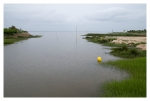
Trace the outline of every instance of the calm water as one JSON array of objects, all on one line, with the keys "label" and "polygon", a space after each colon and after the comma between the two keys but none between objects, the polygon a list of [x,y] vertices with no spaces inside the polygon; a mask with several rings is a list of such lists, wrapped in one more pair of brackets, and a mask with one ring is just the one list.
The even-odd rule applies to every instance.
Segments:
[{"label": "calm water", "polygon": [[88,42],[79,35],[86,34],[82,32],[78,33],[77,42],[76,41],[76,32],[30,32],[30,34],[39,34],[44,36],[40,38],[33,38],[19,42],[15,44],[4,46],[4,96],[7,97],[94,97],[99,96],[100,86],[104,83],[108,81],[115,80],[119,80],[124,78],[127,76],[125,72],[117,70],[113,68],[105,67],[96,61],[98,56],[102,56],[103,62],[110,60],[114,60],[119,59],[106,53],[110,52],[109,48],[90,42]]}]

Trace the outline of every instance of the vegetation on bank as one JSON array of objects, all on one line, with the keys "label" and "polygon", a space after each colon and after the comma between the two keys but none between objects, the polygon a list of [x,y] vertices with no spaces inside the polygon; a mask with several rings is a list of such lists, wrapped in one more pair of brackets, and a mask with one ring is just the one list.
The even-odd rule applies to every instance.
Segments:
[{"label": "vegetation on bank", "polygon": [[4,45],[9,44],[11,44],[17,42],[21,40],[25,40],[29,38],[37,38],[42,36],[40,35],[32,35],[28,33],[29,32],[21,29],[19,29],[12,25],[12,27],[6,28],[4,28]]},{"label": "vegetation on bank", "polygon": [[124,58],[132,58],[141,57],[145,57],[146,55],[146,50],[141,50],[136,48],[137,45],[142,44],[146,44],[142,42],[143,43],[139,43],[133,44],[135,43],[130,44],[120,43],[122,44],[117,44],[110,42],[113,40],[115,40],[115,38],[109,38],[95,39],[97,38],[89,39],[90,38],[86,39],[90,42],[92,42],[104,45],[105,46],[109,46],[113,47],[110,49],[113,50],[109,53],[115,56],[121,57]]},{"label": "vegetation on bank", "polygon": [[[116,40],[116,38],[107,37],[106,39],[106,35],[107,36],[110,34],[105,34],[105,38],[103,34],[101,37],[101,33],[99,36],[96,36],[94,33],[93,36],[89,35],[92,37],[86,36],[86,39],[90,42],[92,42],[100,44],[107,46],[109,46],[114,47],[110,50],[113,50],[109,53],[115,56],[121,57],[124,58],[132,58],[141,57],[145,57],[146,55],[146,50],[141,50],[136,48],[137,45],[140,44],[140,43],[133,44],[135,43],[129,44],[124,44],[126,43],[118,44],[112,43],[113,40]],[[144,44],[143,42],[142,44]]]},{"label": "vegetation on bank", "polygon": [[129,33],[146,33],[147,32],[145,28],[144,30],[132,30],[126,31]]},{"label": "vegetation on bank", "polygon": [[103,85],[103,90],[104,94],[99,96],[108,97],[146,97],[146,50],[140,50],[135,47],[139,44],[124,44],[126,43],[119,44],[111,43],[112,40],[115,40],[115,38],[111,38],[110,36],[146,36],[146,33],[134,33],[134,34],[130,32],[131,33],[123,33],[99,34],[87,34],[85,38],[90,42],[92,42],[109,46],[114,47],[110,50],[113,50],[109,53],[115,56],[121,57],[126,59],[114,61],[109,61],[102,64],[114,66],[117,68],[127,71],[130,75],[130,77],[126,79],[119,81],[115,81],[108,82]]},{"label": "vegetation on bank", "polygon": [[99,37],[112,36],[146,36],[146,32],[142,32],[138,33],[139,32],[134,32],[130,31],[132,32],[127,32],[123,33],[125,32],[121,32],[115,33],[116,32],[112,33],[103,34],[95,33],[89,33],[85,35],[82,36],[86,36],[86,38],[90,37],[91,35],[94,39],[94,37]]},{"label": "vegetation on bank", "polygon": [[135,48],[129,48],[126,46],[121,46],[123,47],[113,48],[112,47],[112,51],[109,53],[112,54],[115,56],[121,57],[124,58],[131,58],[144,57],[146,56],[146,50],[139,50]]},{"label": "vegetation on bank", "polygon": [[28,32],[21,29],[22,28],[19,29],[12,25],[12,26],[8,28],[4,28],[4,36],[8,35],[12,35],[16,34],[23,33],[23,32],[28,33]]},{"label": "vegetation on bank", "polygon": [[124,70],[125,70],[130,74],[130,78],[120,81],[115,81],[109,82],[105,84],[104,84],[103,88],[104,94],[103,96],[108,97],[146,97],[146,57],[140,57],[142,58],[128,59],[124,60],[110,61],[106,63],[107,65],[111,65],[121,69]]},{"label": "vegetation on bank", "polygon": [[18,38],[14,38],[6,39],[5,37],[4,42],[5,46],[7,44],[11,44],[19,41],[23,39]]},{"label": "vegetation on bank", "polygon": [[4,38],[4,45],[10,44],[23,40],[27,40],[29,38],[34,38],[43,37],[41,35],[37,35],[33,36],[33,35],[29,37],[25,37],[13,38]]}]

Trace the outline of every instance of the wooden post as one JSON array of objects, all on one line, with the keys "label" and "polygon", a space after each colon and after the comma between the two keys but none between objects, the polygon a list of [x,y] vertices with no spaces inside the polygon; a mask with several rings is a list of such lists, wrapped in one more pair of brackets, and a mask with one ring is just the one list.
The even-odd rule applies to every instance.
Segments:
[{"label": "wooden post", "polygon": [[76,44],[77,42],[77,25],[76,27]]}]

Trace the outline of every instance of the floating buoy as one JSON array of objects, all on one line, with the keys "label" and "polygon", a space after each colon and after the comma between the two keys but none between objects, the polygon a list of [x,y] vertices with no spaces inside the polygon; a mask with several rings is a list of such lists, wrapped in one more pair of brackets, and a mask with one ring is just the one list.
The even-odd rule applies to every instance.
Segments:
[{"label": "floating buoy", "polygon": [[97,57],[97,61],[100,62],[102,61],[102,58],[101,57]]}]

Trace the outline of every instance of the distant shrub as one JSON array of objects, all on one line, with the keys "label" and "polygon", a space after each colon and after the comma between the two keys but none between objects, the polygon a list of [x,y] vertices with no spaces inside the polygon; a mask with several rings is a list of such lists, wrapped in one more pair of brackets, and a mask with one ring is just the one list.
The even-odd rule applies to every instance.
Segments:
[{"label": "distant shrub", "polygon": [[28,32],[21,29],[19,29],[12,25],[12,26],[8,28],[4,28],[4,35],[13,35],[19,33],[26,32],[26,33]]},{"label": "distant shrub", "polygon": [[98,41],[101,43],[106,43],[110,41],[106,39],[102,39]]},{"label": "distant shrub", "polygon": [[125,58],[130,58],[141,57],[146,56],[146,51],[142,50],[139,50],[135,48],[128,48],[127,46],[123,46],[118,48],[113,48],[111,52],[110,53],[116,56],[117,56]]},{"label": "distant shrub", "polygon": [[131,50],[130,48],[130,53],[135,56],[137,56],[139,53],[137,49],[133,48]]}]

